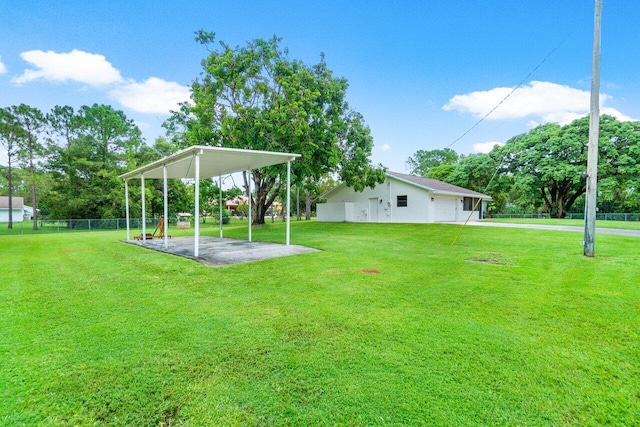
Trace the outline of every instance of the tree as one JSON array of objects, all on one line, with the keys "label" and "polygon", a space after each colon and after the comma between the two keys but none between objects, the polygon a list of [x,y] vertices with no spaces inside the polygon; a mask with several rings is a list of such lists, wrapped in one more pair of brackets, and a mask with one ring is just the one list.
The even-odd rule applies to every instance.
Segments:
[{"label": "tree", "polygon": [[[215,34],[199,31],[195,39],[206,47],[210,53],[202,62],[203,70],[201,77],[192,84],[192,102],[183,104],[165,125],[170,135],[183,146],[198,144],[248,149],[300,153],[303,157],[292,164],[292,182],[312,184],[328,173],[337,173],[341,179],[358,190],[384,180],[384,169],[379,165],[375,168],[370,162],[373,141],[361,115],[349,108],[345,99],[347,79],[334,77],[322,57],[318,64],[310,67],[300,61],[289,59],[287,51],[280,48],[280,39],[254,40],[244,46],[232,48],[221,41],[219,49],[212,48],[215,38]],[[255,190],[253,194],[254,224],[263,224],[266,212],[284,186],[284,166],[253,170],[251,174]],[[248,188],[247,174],[244,189]]]},{"label": "tree", "polygon": [[619,122],[614,117],[602,116],[600,125],[603,136],[600,140],[599,149],[601,158],[606,160],[599,162],[598,171],[599,180],[598,185],[598,209],[605,212],[638,212],[640,208],[640,122]]},{"label": "tree", "polygon": [[575,126],[564,128],[556,124],[547,124],[536,127],[526,134],[519,135],[507,141],[509,171],[513,174],[516,186],[522,189],[524,195],[541,201],[546,212],[555,217],[562,218],[578,197],[585,192],[585,181],[583,175],[586,163],[586,144],[588,140],[588,124],[585,129],[578,123],[574,122]]},{"label": "tree", "polygon": [[134,123],[126,117],[122,111],[115,110],[110,106],[94,104],[93,106],[83,106],[76,112],[70,107],[57,107],[47,116],[51,129],[49,136],[49,152],[46,167],[55,179],[55,184],[45,202],[53,218],[115,218],[124,216],[124,199],[122,181],[117,177],[128,168],[138,165],[142,159],[139,154],[153,155],[147,151],[141,150],[143,143],[140,131]]},{"label": "tree", "polygon": [[512,182],[511,177],[507,174],[501,174],[501,160],[504,154],[499,150],[495,149],[489,154],[479,153],[461,157],[454,170],[449,173],[445,181],[455,185],[490,195],[493,199],[489,204],[488,209],[490,213],[499,212],[503,211],[507,203]]},{"label": "tree", "polygon": [[311,217],[312,210],[315,210],[315,207],[320,197],[338,184],[330,175],[328,175],[322,178],[311,187],[305,187],[305,219],[310,221]]},{"label": "tree", "polygon": [[[513,176],[515,188],[533,205],[540,206],[553,217],[563,218],[585,191],[586,182],[585,177],[589,126],[588,117],[576,120],[565,127],[555,124],[541,125],[524,134],[513,137],[506,144],[504,148],[507,152],[506,163],[508,172]],[[626,198],[616,189],[620,189],[632,199],[638,197],[637,177],[640,170],[640,122],[620,122],[611,116],[603,115],[600,119],[600,154],[598,172],[600,182],[606,195],[598,201],[599,205],[609,200]]]},{"label": "tree", "polygon": [[206,219],[207,215],[213,215],[216,211],[213,206],[218,206],[219,203],[220,189],[217,184],[214,183],[213,179],[209,178],[201,181],[199,189],[199,200],[200,214],[203,219],[203,223],[206,223]]},{"label": "tree", "polygon": [[25,137],[25,132],[20,125],[11,108],[0,108],[0,143],[5,150],[8,159],[7,172],[8,203],[9,213],[8,229],[13,229],[13,191],[14,187],[13,178],[13,162],[17,155],[21,142]]},{"label": "tree", "polygon": [[46,116],[49,127],[47,142],[47,148],[48,154],[46,168],[52,176],[55,183],[51,192],[48,196],[48,208],[55,218],[64,218],[71,219],[76,217],[77,205],[75,196],[80,185],[78,171],[76,164],[80,156],[75,143],[79,125],[74,109],[69,106],[56,106]]},{"label": "tree", "polygon": [[31,202],[33,209],[33,230],[37,230],[38,207],[37,188],[39,185],[39,177],[36,168],[36,161],[40,159],[44,153],[44,148],[40,141],[40,135],[44,132],[46,125],[46,119],[42,112],[38,109],[24,104],[10,107],[15,118],[17,125],[21,127],[24,132],[24,136],[19,143],[18,157],[21,162],[28,172],[28,178]]},{"label": "tree", "polygon": [[457,168],[457,164],[441,164],[430,168],[426,176],[427,178],[434,179],[446,182],[449,182],[450,176]]},{"label": "tree", "polygon": [[[410,174],[429,178],[438,179],[430,176],[430,171],[434,168],[444,165],[455,165],[459,159],[459,155],[453,150],[449,148],[443,148],[445,149],[426,150],[419,150],[407,160],[406,164],[410,170]],[[442,169],[438,171],[441,176],[442,173]]]}]

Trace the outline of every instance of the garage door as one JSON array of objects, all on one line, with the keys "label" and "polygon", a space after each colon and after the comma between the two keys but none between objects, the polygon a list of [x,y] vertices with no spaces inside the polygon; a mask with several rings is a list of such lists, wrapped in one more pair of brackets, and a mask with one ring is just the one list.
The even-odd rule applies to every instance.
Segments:
[{"label": "garage door", "polygon": [[436,222],[456,222],[456,214],[457,204],[459,204],[459,200],[452,198],[438,198],[436,197],[434,201],[434,218]]}]

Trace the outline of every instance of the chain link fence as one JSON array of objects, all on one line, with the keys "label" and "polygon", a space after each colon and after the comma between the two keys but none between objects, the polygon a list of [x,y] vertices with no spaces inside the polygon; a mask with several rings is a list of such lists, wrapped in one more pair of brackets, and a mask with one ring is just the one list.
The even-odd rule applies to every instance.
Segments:
[{"label": "chain link fence", "polygon": [[[38,232],[64,232],[83,231],[126,230],[126,219],[122,218],[116,219],[78,219],[56,220],[37,220]],[[15,222],[14,220],[12,229],[10,234],[21,234],[33,232],[33,221],[27,221]],[[130,221],[130,230],[142,229],[142,218],[132,218]],[[158,224],[159,218],[146,218],[146,228],[153,228]],[[0,229],[7,231],[8,223],[0,223]],[[6,232],[1,234],[7,234]]]},{"label": "chain link fence", "polygon": [[[596,213],[596,220],[613,221],[640,221],[640,213]],[[584,215],[582,212],[577,214],[571,214],[567,215],[567,219],[584,219]]]},{"label": "chain link fence", "polygon": [[494,218],[515,218],[536,219],[547,219],[551,218],[549,214],[493,214],[489,217]]}]

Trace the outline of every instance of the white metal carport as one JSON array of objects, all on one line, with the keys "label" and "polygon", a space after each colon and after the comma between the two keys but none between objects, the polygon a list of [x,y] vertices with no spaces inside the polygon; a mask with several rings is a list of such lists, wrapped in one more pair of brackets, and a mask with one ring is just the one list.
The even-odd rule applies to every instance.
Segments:
[{"label": "white metal carport", "polygon": [[[202,146],[193,146],[119,176],[125,181],[125,196],[127,240],[130,240],[129,201],[128,181],[132,179],[140,179],[141,183],[142,225],[142,238],[146,239],[145,179],[164,179],[164,214],[165,222],[164,247],[168,247],[168,188],[167,179],[172,178],[195,179],[195,209],[196,219],[195,224],[194,255],[199,257],[199,239],[200,235],[199,218],[199,183],[201,179],[220,177],[233,173],[251,170],[286,163],[287,167],[286,245],[290,245],[290,184],[291,162],[301,155],[297,154]],[[248,197],[249,201],[249,241],[251,241],[251,179],[249,179]]]}]

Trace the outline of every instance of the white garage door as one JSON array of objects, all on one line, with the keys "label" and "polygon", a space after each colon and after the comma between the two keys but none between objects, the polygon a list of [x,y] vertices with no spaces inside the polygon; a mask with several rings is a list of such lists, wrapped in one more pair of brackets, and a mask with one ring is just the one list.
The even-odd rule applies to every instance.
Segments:
[{"label": "white garage door", "polygon": [[459,200],[452,198],[438,198],[436,197],[434,201],[434,218],[436,222],[452,222],[456,221],[456,214],[457,204],[459,204]]}]

